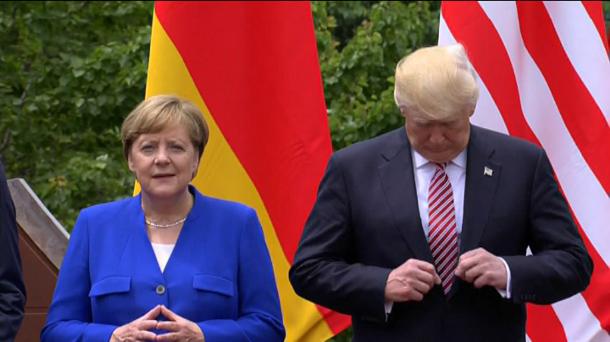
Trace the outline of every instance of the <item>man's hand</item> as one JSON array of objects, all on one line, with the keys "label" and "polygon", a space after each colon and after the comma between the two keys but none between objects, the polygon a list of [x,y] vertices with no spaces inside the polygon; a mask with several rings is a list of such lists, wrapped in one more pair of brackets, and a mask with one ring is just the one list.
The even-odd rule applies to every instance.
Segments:
[{"label": "man's hand", "polygon": [[164,306],[161,306],[161,314],[169,320],[158,322],[157,329],[165,330],[169,332],[157,336],[157,341],[170,341],[193,342],[206,342],[202,331],[197,324],[180,316]]},{"label": "man's hand", "polygon": [[156,339],[156,335],[148,330],[154,329],[157,325],[157,317],[161,312],[161,306],[158,305],[142,316],[137,319],[114,330],[109,342],[118,342],[153,341]]},{"label": "man's hand", "polygon": [[496,256],[481,248],[469,251],[461,255],[455,273],[456,276],[465,281],[473,284],[476,288],[480,288],[484,286],[491,286],[500,290],[506,290],[507,282],[507,271],[503,262]]},{"label": "man's hand", "polygon": [[385,294],[386,301],[396,302],[415,301],[421,301],[426,293],[436,284],[441,284],[441,279],[437,274],[434,265],[427,262],[415,259],[410,259],[391,272],[386,283]]}]

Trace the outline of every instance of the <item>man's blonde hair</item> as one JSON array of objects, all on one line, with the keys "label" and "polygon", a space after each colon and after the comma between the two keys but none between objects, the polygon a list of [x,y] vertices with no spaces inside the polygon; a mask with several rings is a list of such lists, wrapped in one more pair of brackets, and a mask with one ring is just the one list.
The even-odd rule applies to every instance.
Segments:
[{"label": "man's blonde hair", "polygon": [[457,44],[443,47],[436,46],[419,49],[400,60],[397,65],[395,73],[395,84],[394,95],[396,104],[408,111],[413,110],[417,111],[430,119],[441,120],[451,118],[463,113],[470,115],[474,112],[479,92],[475,73],[461,44]]},{"label": "man's blonde hair", "polygon": [[198,152],[200,158],[208,141],[209,135],[209,128],[203,117],[202,112],[190,101],[171,95],[159,95],[150,97],[142,102],[127,116],[122,125],[121,130],[124,157],[127,159],[132,146],[135,140],[142,134],[157,133],[168,127],[177,124],[183,125],[187,130],[191,142]]}]

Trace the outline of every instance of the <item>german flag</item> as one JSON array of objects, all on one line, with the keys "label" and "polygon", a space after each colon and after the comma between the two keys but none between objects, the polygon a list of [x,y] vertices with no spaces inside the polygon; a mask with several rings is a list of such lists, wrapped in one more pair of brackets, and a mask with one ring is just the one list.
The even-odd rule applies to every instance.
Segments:
[{"label": "german flag", "polygon": [[317,188],[332,150],[310,6],[309,2],[155,2],[146,96],[172,94],[189,99],[201,109],[210,127],[210,140],[193,183],[199,190],[208,195],[240,202],[255,208],[261,221],[274,266],[275,275],[279,290],[288,341],[323,341],[346,328],[350,323],[348,317],[317,306],[297,296],[289,283],[288,274],[306,218],[314,202]]}]

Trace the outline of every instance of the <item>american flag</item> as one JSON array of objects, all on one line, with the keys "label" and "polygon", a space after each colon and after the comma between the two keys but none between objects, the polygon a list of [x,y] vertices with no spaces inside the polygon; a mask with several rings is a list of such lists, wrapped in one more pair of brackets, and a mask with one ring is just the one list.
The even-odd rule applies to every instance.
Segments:
[{"label": "american flag", "polygon": [[479,125],[532,141],[545,149],[554,168],[556,176],[594,263],[594,271],[590,286],[584,292],[551,305],[543,306],[528,304],[527,338],[532,341],[610,341],[610,204],[610,65],[605,27],[601,2],[537,2],[447,2],[442,2],[439,32],[439,45],[446,45],[458,41],[464,45],[478,74],[481,94],[472,122]]}]

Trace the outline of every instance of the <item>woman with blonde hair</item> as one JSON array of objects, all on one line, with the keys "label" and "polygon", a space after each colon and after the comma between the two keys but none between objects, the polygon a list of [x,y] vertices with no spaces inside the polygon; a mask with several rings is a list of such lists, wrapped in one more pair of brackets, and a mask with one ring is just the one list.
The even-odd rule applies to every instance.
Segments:
[{"label": "woman with blonde hair", "polygon": [[282,341],[285,335],[273,270],[258,218],[254,210],[241,204],[212,198],[202,194],[190,184],[196,173],[209,136],[209,130],[200,110],[191,102],[172,96],[156,96],[145,100],[130,113],[124,122],[121,131],[125,157],[141,188],[141,193],[137,196],[84,209],[77,220],[61,270],[47,322],[41,334],[42,341]]}]

